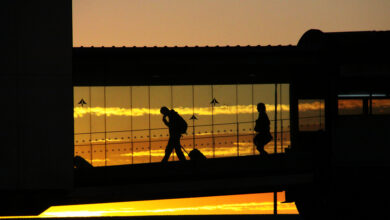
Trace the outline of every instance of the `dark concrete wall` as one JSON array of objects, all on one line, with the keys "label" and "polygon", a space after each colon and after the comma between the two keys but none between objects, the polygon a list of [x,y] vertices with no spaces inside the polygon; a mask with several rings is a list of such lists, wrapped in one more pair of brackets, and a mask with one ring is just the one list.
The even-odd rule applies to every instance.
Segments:
[{"label": "dark concrete wall", "polygon": [[18,192],[25,190],[71,190],[73,183],[73,102],[72,67],[72,0],[36,0],[32,1],[12,0],[5,0],[1,2],[0,13],[0,48],[0,83],[1,114],[0,133],[0,170],[1,174],[0,191],[14,190]]}]

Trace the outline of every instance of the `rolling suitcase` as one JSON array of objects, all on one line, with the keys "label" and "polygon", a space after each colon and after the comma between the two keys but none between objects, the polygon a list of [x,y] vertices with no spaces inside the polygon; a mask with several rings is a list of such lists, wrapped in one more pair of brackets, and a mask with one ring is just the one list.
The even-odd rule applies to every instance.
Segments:
[{"label": "rolling suitcase", "polygon": [[185,147],[182,147],[185,152],[187,153],[190,158],[190,160],[195,161],[203,160],[207,159],[206,156],[197,149],[194,149],[189,152],[189,153],[183,148]]}]

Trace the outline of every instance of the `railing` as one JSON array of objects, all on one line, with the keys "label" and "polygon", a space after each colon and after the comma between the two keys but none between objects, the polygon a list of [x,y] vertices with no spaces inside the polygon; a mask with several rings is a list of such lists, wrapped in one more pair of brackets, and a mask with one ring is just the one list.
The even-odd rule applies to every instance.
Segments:
[{"label": "railing", "polygon": [[[166,146],[169,136],[167,128],[156,128],[152,129],[145,129],[84,133],[75,134],[75,154],[84,158],[94,166],[103,166],[129,164],[160,162],[164,156]],[[230,123],[189,126],[187,133],[182,136],[181,140],[181,144],[188,152],[196,147],[208,158],[255,155],[259,153],[253,143],[253,138],[255,134],[253,130],[254,122],[252,121],[246,122]],[[275,135],[274,129],[270,129],[274,139],[265,146],[265,150],[269,153],[283,153],[285,148],[290,145],[290,138],[289,119],[279,119],[277,131]],[[176,155],[172,153],[169,161],[177,161]],[[280,125],[281,123],[288,124],[287,129]],[[270,124],[275,124],[273,119]]]}]

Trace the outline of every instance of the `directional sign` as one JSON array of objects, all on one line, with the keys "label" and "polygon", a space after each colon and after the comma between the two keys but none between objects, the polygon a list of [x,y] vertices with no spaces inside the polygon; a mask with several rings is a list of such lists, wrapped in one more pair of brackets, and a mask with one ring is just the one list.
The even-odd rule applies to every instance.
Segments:
[{"label": "directional sign", "polygon": [[211,104],[214,106],[219,103],[214,97],[210,103]]},{"label": "directional sign", "polygon": [[88,104],[83,100],[85,99],[81,99],[78,103],[79,104],[83,105],[82,106],[82,108],[84,104]]},{"label": "directional sign", "polygon": [[192,120],[197,120],[197,117],[193,114],[191,118],[189,119]]}]

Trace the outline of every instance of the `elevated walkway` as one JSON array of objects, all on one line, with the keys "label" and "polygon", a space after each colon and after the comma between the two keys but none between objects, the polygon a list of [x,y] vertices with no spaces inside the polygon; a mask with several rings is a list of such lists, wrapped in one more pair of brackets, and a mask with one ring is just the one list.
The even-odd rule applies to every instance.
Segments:
[{"label": "elevated walkway", "polygon": [[291,186],[309,183],[313,180],[311,155],[297,154],[274,154],[266,157],[254,156],[233,157],[210,159],[202,161],[170,162],[166,164],[157,163],[88,168],[75,170],[75,187],[73,192],[64,200],[57,204],[80,204],[127,201],[161,199],[206,196],[282,191]]}]

